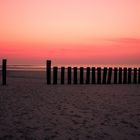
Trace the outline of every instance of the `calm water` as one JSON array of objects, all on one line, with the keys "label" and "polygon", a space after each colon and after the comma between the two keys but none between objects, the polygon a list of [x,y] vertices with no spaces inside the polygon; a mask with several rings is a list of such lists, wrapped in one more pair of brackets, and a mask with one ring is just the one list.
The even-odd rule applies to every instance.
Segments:
[{"label": "calm water", "polygon": [[[46,69],[46,65],[8,65],[7,68],[9,70],[28,70],[26,71],[30,70],[33,71],[31,70],[36,71],[45,71]],[[87,67],[102,67],[100,68],[109,67],[113,67],[111,68],[116,67],[123,67],[121,68],[125,67],[138,68],[140,67],[140,65],[99,65],[95,64],[97,65],[65,65],[65,69],[66,68],[69,66],[74,67],[78,67],[78,68],[82,67],[86,68]],[[59,65],[56,66],[60,68],[60,67],[64,65],[59,66]],[[0,70],[2,66],[0,64]]]}]

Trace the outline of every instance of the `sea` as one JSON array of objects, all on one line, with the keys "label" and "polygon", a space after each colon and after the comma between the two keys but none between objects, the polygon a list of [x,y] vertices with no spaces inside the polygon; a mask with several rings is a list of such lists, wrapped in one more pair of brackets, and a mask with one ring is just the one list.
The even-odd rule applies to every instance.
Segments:
[{"label": "sea", "polygon": [[[117,65],[109,64],[105,65],[103,64],[101,65],[95,64],[91,65],[52,65],[51,67],[53,70],[53,67],[57,66],[59,71],[61,68],[61,67],[65,67],[67,69],[69,67],[73,67],[71,68],[75,67],[80,68],[80,67],[84,67],[86,69],[88,67],[96,67],[94,68],[101,67],[103,69],[105,67],[109,68],[110,67],[114,68],[115,67],[119,68],[120,67],[125,68],[123,67],[130,68],[140,68],[140,65],[128,64],[130,65],[126,64],[120,64],[122,65],[116,64]],[[11,70],[26,71],[46,71],[46,65],[7,65],[7,70]],[[2,69],[2,65],[0,65],[0,69]]]}]

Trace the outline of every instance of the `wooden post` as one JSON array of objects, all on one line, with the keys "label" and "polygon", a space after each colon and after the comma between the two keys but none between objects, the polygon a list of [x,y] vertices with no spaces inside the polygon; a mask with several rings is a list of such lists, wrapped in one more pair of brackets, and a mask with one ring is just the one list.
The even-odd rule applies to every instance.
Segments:
[{"label": "wooden post", "polygon": [[86,70],[86,84],[90,84],[90,67],[87,67]]},{"label": "wooden post", "polygon": [[74,79],[73,83],[76,84],[77,84],[77,67],[72,68],[74,69]]},{"label": "wooden post", "polygon": [[7,65],[7,61],[8,60],[4,59],[2,61],[2,85],[6,85],[6,77]]},{"label": "wooden post", "polygon": [[134,68],[134,73],[133,84],[137,84],[137,68]]},{"label": "wooden post", "polygon": [[127,84],[127,68],[124,68],[123,71],[123,84]]},{"label": "wooden post", "polygon": [[106,84],[107,72],[107,67],[104,67],[103,74],[103,78],[102,83],[105,84]]},{"label": "wooden post", "polygon": [[119,68],[119,84],[122,84],[122,68]]},{"label": "wooden post", "polygon": [[101,84],[101,68],[99,66],[97,69],[97,84]]},{"label": "wooden post", "polygon": [[68,84],[71,84],[71,67],[68,67]]},{"label": "wooden post", "polygon": [[140,85],[140,69],[139,67],[138,78],[138,82]]},{"label": "wooden post", "polygon": [[80,67],[80,84],[83,84],[83,78],[84,68],[82,67]]},{"label": "wooden post", "polygon": [[95,67],[92,67],[92,84],[95,84],[96,83],[95,72]]},{"label": "wooden post", "polygon": [[58,67],[53,67],[53,84],[57,84],[57,79]]},{"label": "wooden post", "polygon": [[128,84],[131,84],[131,77],[132,69],[130,68],[128,68]]},{"label": "wooden post", "polygon": [[65,79],[64,81],[65,73],[65,67],[61,67],[61,84],[64,84]]},{"label": "wooden post", "polygon": [[47,77],[47,84],[51,84],[51,60],[47,60],[46,64],[47,68],[46,67],[47,75],[46,73]]},{"label": "wooden post", "polygon": [[118,68],[115,67],[114,70],[114,84],[117,84],[118,78]]},{"label": "wooden post", "polygon": [[112,68],[110,66],[108,73],[108,77],[107,84],[111,84],[112,74]]}]

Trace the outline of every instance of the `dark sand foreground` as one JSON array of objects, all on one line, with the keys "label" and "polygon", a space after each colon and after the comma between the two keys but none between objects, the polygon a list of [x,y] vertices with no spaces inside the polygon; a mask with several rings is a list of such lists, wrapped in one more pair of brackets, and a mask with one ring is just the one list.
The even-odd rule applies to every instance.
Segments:
[{"label": "dark sand foreground", "polygon": [[140,140],[140,85],[49,85],[51,86],[46,85],[45,76],[45,72],[18,72],[9,72],[8,77],[8,85],[4,86],[0,85],[0,140]]}]

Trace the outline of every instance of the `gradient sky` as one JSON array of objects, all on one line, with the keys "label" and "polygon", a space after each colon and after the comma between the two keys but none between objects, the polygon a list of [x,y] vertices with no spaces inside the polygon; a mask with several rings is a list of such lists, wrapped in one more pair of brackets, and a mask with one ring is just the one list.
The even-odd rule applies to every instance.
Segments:
[{"label": "gradient sky", "polygon": [[140,65],[140,0],[0,0],[0,59],[7,58],[10,64],[40,64],[44,63],[46,59],[52,59],[54,64],[74,64],[78,65],[111,64],[126,64],[133,65],[137,64]]}]

